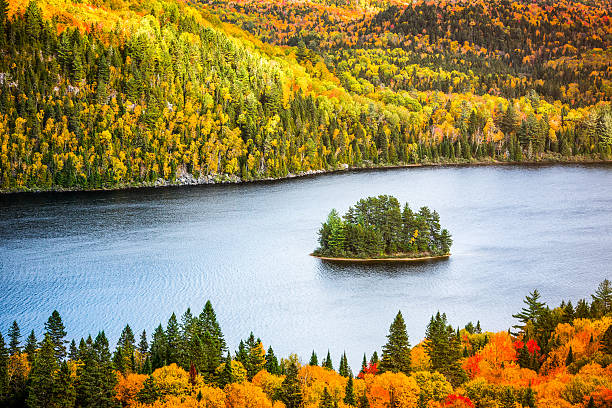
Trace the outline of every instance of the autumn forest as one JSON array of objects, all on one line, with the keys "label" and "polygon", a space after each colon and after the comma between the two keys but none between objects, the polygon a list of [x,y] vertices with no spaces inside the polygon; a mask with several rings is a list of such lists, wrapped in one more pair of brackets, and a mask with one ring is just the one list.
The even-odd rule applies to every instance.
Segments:
[{"label": "autumn forest", "polygon": [[236,350],[229,349],[211,303],[207,302],[200,314],[187,310],[179,318],[173,313],[164,328],[161,324],[152,331],[137,333],[127,324],[115,347],[111,346],[104,332],[68,343],[64,324],[59,313],[55,310],[44,325],[44,333],[38,338],[34,331],[24,337],[16,320],[3,338],[0,333],[0,404],[10,407],[106,407],[299,408],[367,407],[378,408],[504,407],[579,408],[609,407],[612,402],[612,284],[605,279],[589,299],[563,302],[557,307],[549,308],[536,289],[524,298],[524,307],[513,316],[516,324],[506,332],[486,332],[478,322],[469,322],[462,328],[452,325],[445,313],[437,312],[430,320],[423,340],[411,346],[402,312],[397,313],[380,353],[364,354],[361,367],[349,367],[346,352],[339,357],[313,351],[311,356],[275,356],[273,348],[251,334],[239,343]]},{"label": "autumn forest", "polygon": [[421,164],[608,160],[612,154],[612,81],[610,12],[604,1],[520,2],[400,2],[218,1],[203,2],[100,0],[89,2],[66,0],[0,0],[0,191],[98,188],[252,180],[350,168]]}]

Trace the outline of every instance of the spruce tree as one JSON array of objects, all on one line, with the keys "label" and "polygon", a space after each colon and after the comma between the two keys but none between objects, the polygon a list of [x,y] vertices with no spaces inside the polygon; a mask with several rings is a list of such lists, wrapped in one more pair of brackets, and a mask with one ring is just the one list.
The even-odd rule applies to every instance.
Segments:
[{"label": "spruce tree", "polygon": [[24,352],[27,354],[27,358],[31,365],[33,365],[37,348],[37,340],[34,331],[32,330],[26,341],[26,344],[24,348]]},{"label": "spruce tree", "polygon": [[35,360],[29,377],[28,394],[26,402],[27,406],[31,408],[48,407],[52,407],[57,405],[55,383],[55,374],[59,367],[55,352],[55,344],[48,333],[46,334]]},{"label": "spruce tree", "polygon": [[153,370],[160,368],[166,365],[167,349],[167,342],[165,333],[160,323],[160,325],[154,330],[150,351],[151,364]]},{"label": "spruce tree", "polygon": [[141,403],[146,404],[152,404],[157,401],[160,395],[158,388],[153,378],[150,374],[149,377],[143,382],[143,387],[136,396],[136,400]]},{"label": "spruce tree", "polygon": [[382,360],[379,369],[383,372],[388,371],[397,373],[402,372],[408,375],[410,372],[410,346],[404,320],[400,310],[398,312],[392,324],[391,324],[389,333],[387,336],[388,341],[383,347]]},{"label": "spruce tree", "polygon": [[345,389],[345,395],[344,400],[345,404],[349,405],[350,406],[354,406],[355,404],[354,387],[352,374],[349,374],[349,378]]},{"label": "spruce tree", "polygon": [[318,364],[318,359],[317,355],[314,350],[313,350],[311,355],[309,365],[313,366],[317,366]]},{"label": "spruce tree", "polygon": [[168,346],[167,349],[166,364],[179,363],[179,355],[181,346],[181,342],[180,329],[175,313],[172,313],[167,325],[165,332]]},{"label": "spruce tree", "polygon": [[54,310],[48,320],[45,324],[45,335],[48,335],[50,339],[54,344],[55,354],[58,361],[60,361],[64,359],[66,355],[66,348],[65,344],[68,342],[65,339],[66,333],[65,328],[60,315],[57,310]]},{"label": "spruce tree", "polygon": [[117,348],[113,360],[116,369],[124,373],[134,372],[134,362],[135,340],[133,332],[129,325],[126,325],[121,334],[117,344]]},{"label": "spruce tree", "polygon": [[379,362],[379,358],[377,352],[378,351],[374,351],[371,358],[370,359],[370,364],[378,364]]},{"label": "spruce tree", "polygon": [[334,408],[334,403],[332,398],[328,391],[327,387],[325,387],[319,404],[319,408]]},{"label": "spruce tree", "polygon": [[328,369],[333,370],[333,365],[329,349],[327,355],[322,364],[322,366]]},{"label": "spruce tree", "polygon": [[232,359],[230,354],[228,351],[223,370],[219,376],[218,383],[221,388],[224,388],[225,386],[234,382],[233,374],[232,369]]},{"label": "spruce tree", "polygon": [[74,385],[74,381],[72,377],[72,373],[66,361],[63,361],[58,372],[56,373],[52,399],[56,401],[54,407],[63,408],[70,408],[75,406],[76,396],[76,391]]},{"label": "spruce tree", "polygon": [[73,361],[77,361],[79,359],[78,348],[77,348],[75,340],[73,339],[71,342],[69,347],[68,358]]},{"label": "spruce tree", "polygon": [[270,346],[266,354],[265,359],[266,359],[265,368],[269,373],[277,375],[280,374],[278,360],[274,353],[274,352],[271,346]]},{"label": "spruce tree", "polygon": [[14,355],[20,353],[21,349],[20,344],[20,339],[21,335],[19,327],[16,321],[14,321],[9,329],[8,333],[9,341],[9,351],[10,355]]},{"label": "spruce tree", "polygon": [[349,368],[346,353],[344,352],[340,359],[339,371],[338,372],[341,376],[346,377],[348,377],[349,373]]},{"label": "spruce tree", "polygon": [[601,344],[601,349],[604,353],[608,354],[612,354],[612,325],[609,325],[607,329],[602,337],[600,342]]},{"label": "spruce tree", "polygon": [[286,408],[300,408],[302,405],[302,394],[300,384],[298,378],[298,367],[296,361],[290,360],[289,364],[286,370],[286,375],[281,385],[280,396],[280,400],[285,404]]},{"label": "spruce tree", "polygon": [[465,373],[461,367],[460,360],[462,356],[461,344],[457,339],[454,329],[448,324],[446,315],[439,312],[431,318],[426,331],[426,339],[425,348],[430,358],[431,365],[431,369],[442,374],[455,386],[459,385],[467,379]]}]

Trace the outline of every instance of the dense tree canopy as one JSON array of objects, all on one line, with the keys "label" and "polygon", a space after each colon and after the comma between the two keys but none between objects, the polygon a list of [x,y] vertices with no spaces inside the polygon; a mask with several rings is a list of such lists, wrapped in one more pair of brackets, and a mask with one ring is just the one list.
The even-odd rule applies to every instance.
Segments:
[{"label": "dense tree canopy", "polygon": [[345,215],[341,218],[335,209],[331,211],[319,232],[319,242],[320,246],[314,253],[315,255],[335,257],[369,258],[392,257],[416,257],[444,255],[449,254],[452,241],[450,233],[445,229],[441,229],[439,214],[424,206],[417,213],[413,212],[406,203],[402,210],[397,199],[393,196],[381,195],[360,200],[354,207],[350,207]]}]

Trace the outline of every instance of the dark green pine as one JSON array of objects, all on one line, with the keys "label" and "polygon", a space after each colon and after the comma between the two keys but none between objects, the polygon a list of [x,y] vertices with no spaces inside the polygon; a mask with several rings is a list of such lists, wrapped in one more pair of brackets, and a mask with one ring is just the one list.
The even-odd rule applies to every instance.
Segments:
[{"label": "dark green pine", "polygon": [[566,366],[570,366],[574,361],[573,351],[571,345],[570,345],[568,354],[566,358],[565,364]]},{"label": "dark green pine", "polygon": [[265,368],[269,373],[277,375],[280,374],[278,360],[274,353],[274,352],[271,346],[270,346],[267,351],[265,358],[266,359]]},{"label": "dark green pine", "polygon": [[29,408],[50,407],[57,405],[54,379],[55,373],[59,368],[55,352],[55,344],[48,333],[42,342],[30,374],[26,403]]},{"label": "dark green pine", "polygon": [[345,352],[344,352],[340,360],[339,370],[338,372],[341,376],[346,377],[348,377],[349,373],[349,369],[347,357]]},{"label": "dark green pine", "polygon": [[298,379],[298,368],[295,361],[290,361],[290,362],[286,370],[286,376],[281,385],[280,400],[285,404],[286,408],[298,408],[302,406],[302,401],[303,401],[300,383]]},{"label": "dark green pine", "polygon": [[329,349],[327,355],[323,362],[322,366],[328,369],[333,370],[333,365]]},{"label": "dark green pine", "polygon": [[353,378],[352,374],[349,374],[349,376],[345,390],[345,395],[344,400],[345,404],[349,405],[350,406],[354,406],[355,404],[354,386],[353,382]]},{"label": "dark green pine", "polygon": [[33,365],[37,348],[37,340],[34,331],[32,330],[30,334],[26,340],[26,344],[24,348],[24,352],[27,354],[27,358],[31,365]]},{"label": "dark green pine", "polygon": [[20,353],[21,349],[20,344],[20,339],[21,335],[19,327],[16,321],[14,321],[9,329],[8,333],[9,341],[9,351],[10,355],[14,355]]},{"label": "dark green pine", "polygon": [[406,374],[410,374],[410,346],[404,320],[400,310],[390,327],[389,333],[387,336],[388,341],[383,347],[382,359],[378,368],[383,372],[387,371],[394,372],[402,372]]},{"label": "dark green pine", "polygon": [[66,333],[65,328],[59,313],[57,310],[54,310],[48,320],[45,324],[45,335],[48,335],[50,339],[53,343],[56,357],[59,362],[64,359],[66,355],[66,348],[65,344],[68,342],[65,339]]},{"label": "dark green pine", "polygon": [[232,359],[230,354],[228,351],[223,370],[220,374],[218,379],[218,383],[221,388],[223,388],[227,385],[233,383],[234,381],[232,369]]},{"label": "dark green pine", "polygon": [[359,398],[359,403],[358,407],[361,408],[370,408],[369,400],[368,399],[365,393]]},{"label": "dark green pine", "polygon": [[166,364],[179,363],[179,358],[181,342],[180,328],[176,317],[175,313],[172,313],[167,325],[165,333],[166,333],[167,344],[168,344],[167,351]]},{"label": "dark green pine", "polygon": [[319,404],[319,408],[334,408],[334,402],[329,392],[328,391],[327,387],[325,387]]},{"label": "dark green pine", "polygon": [[313,366],[317,366],[318,364],[318,359],[317,355],[314,350],[313,350],[311,355],[309,365]]},{"label": "dark green pine", "polygon": [[166,365],[167,349],[168,345],[167,344],[166,336],[161,324],[154,330],[150,351],[152,369],[154,370],[162,367]]},{"label": "dark green pine", "polygon": [[136,396],[136,400],[141,403],[146,404],[153,404],[159,398],[160,394],[157,386],[152,376],[151,375],[145,380],[143,384],[143,388],[140,390]]},{"label": "dark green pine", "polygon": [[69,347],[68,358],[73,361],[77,361],[79,358],[78,348],[77,348],[75,340],[73,339],[71,342]]},{"label": "dark green pine", "polygon": [[376,351],[374,351],[372,356],[370,360],[370,364],[377,364],[379,363],[379,359],[378,355]]}]

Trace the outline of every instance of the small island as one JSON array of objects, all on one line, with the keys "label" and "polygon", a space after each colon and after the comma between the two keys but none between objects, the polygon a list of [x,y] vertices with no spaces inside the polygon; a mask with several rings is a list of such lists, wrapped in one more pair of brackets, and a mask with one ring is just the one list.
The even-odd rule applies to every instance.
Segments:
[{"label": "small island", "polygon": [[422,206],[418,212],[412,211],[407,202],[402,209],[397,198],[387,195],[381,195],[377,197],[369,197],[360,200],[341,217],[336,209],[332,209],[319,231],[319,247],[311,255],[324,260],[351,262],[407,262],[449,258],[452,241],[450,233],[445,229],[441,229],[439,213]]}]

